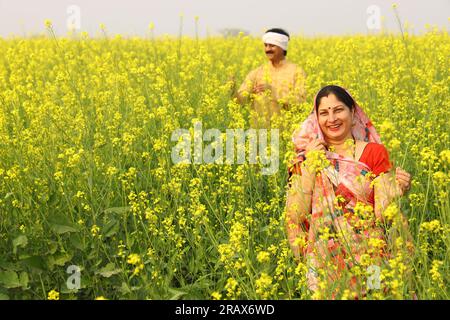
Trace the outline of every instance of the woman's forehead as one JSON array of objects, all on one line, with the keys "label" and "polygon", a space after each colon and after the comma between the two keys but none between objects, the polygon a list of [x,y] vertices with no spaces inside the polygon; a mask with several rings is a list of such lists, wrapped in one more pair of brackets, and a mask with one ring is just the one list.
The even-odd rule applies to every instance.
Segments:
[{"label": "woman's forehead", "polygon": [[319,106],[324,105],[328,105],[333,104],[335,105],[339,103],[342,103],[336,96],[335,94],[331,93],[327,96],[325,96],[321,97],[320,101]]},{"label": "woman's forehead", "polygon": [[321,103],[318,108],[318,110],[331,109],[336,109],[334,108],[345,106],[345,104],[339,101],[333,101],[335,102],[323,103],[321,101]]}]

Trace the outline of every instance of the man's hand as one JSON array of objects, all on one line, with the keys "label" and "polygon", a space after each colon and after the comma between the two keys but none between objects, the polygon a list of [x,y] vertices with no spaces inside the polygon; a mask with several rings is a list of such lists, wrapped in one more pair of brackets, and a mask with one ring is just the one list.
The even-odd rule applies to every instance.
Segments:
[{"label": "man's hand", "polygon": [[267,90],[271,90],[271,86],[267,84],[258,84],[253,87],[253,93],[258,94],[263,92]]}]

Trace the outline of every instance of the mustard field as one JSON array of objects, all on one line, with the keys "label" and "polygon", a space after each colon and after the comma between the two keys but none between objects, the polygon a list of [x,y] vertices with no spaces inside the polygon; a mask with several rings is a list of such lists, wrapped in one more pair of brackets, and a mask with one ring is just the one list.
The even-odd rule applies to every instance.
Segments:
[{"label": "mustard field", "polygon": [[[397,202],[397,209],[407,218],[415,249],[413,254],[400,253],[390,258],[389,267],[380,269],[381,289],[369,291],[366,299],[450,299],[450,172],[450,84],[450,35],[435,30],[419,36],[389,34],[314,38],[292,37],[286,58],[305,69],[307,101],[290,107],[272,126],[280,129],[279,165],[275,174],[263,175],[260,164],[210,164],[202,163],[174,164],[171,158],[174,131],[183,128],[192,133],[196,122],[201,122],[204,129],[215,128],[224,133],[230,128],[249,128],[250,105],[240,105],[231,95],[249,71],[266,62],[261,39],[246,36],[202,39],[161,37],[133,38],[110,36],[92,38],[85,34],[55,39],[50,27],[48,37],[0,39],[0,299],[313,299],[330,297],[313,295],[306,289],[306,264],[295,260],[286,237],[285,214],[287,166],[293,155],[292,134],[312,110],[314,95],[323,85],[334,84],[346,87],[373,122],[390,154],[392,162],[412,174],[412,187],[408,194]],[[366,279],[365,265],[351,271],[353,275]],[[353,294],[345,289],[333,298],[350,300]],[[404,245],[400,237],[396,245]]]}]

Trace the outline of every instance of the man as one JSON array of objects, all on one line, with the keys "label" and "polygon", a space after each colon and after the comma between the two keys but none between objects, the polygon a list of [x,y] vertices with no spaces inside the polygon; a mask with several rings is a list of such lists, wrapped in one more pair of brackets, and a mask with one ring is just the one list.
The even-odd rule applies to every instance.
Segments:
[{"label": "man", "polygon": [[293,104],[297,104],[302,102],[306,99],[305,84],[306,73],[298,66],[286,60],[288,44],[290,37],[287,31],[277,28],[267,30],[263,37],[265,52],[269,62],[257,68],[249,73],[236,94],[238,101],[242,104],[250,99],[252,102],[252,108],[250,124],[252,128],[270,128],[272,117],[281,113],[281,109],[288,109]]}]

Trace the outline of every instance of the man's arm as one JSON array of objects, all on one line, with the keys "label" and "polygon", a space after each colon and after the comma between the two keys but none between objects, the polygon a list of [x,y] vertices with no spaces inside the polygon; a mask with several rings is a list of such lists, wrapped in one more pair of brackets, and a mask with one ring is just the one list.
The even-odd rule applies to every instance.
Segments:
[{"label": "man's arm", "polygon": [[306,101],[306,78],[307,76],[305,72],[302,68],[298,67],[297,67],[294,80],[294,88],[293,86],[295,103],[301,103],[305,101]]},{"label": "man's arm", "polygon": [[238,90],[235,92],[234,97],[237,98],[238,102],[241,104],[245,103],[253,92],[253,89],[255,81],[255,69],[248,74]]},{"label": "man's arm", "polygon": [[306,73],[300,67],[296,66],[294,74],[292,78],[290,79],[289,90],[286,92],[284,97],[279,97],[278,101],[283,109],[288,110],[291,105],[299,104],[306,101]]}]

